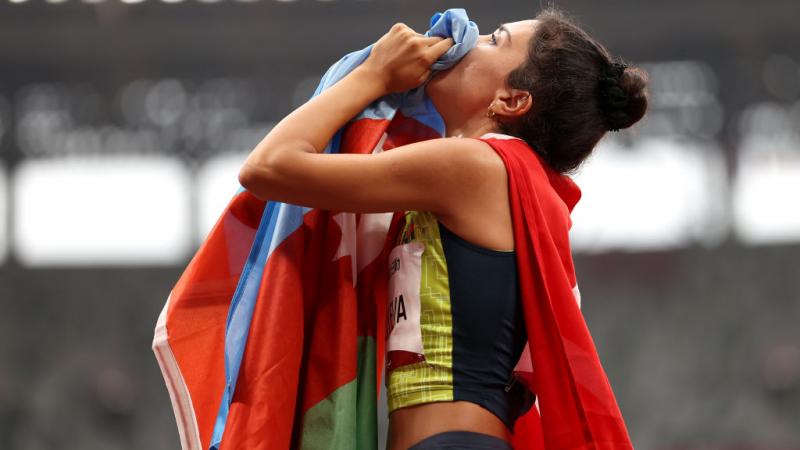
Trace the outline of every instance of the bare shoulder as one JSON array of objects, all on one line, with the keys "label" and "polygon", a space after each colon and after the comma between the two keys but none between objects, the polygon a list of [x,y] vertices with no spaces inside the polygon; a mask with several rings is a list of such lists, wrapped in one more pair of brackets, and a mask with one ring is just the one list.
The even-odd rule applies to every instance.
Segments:
[{"label": "bare shoulder", "polygon": [[448,138],[439,143],[440,156],[452,161],[457,160],[460,167],[449,171],[457,178],[457,182],[451,184],[443,193],[447,198],[445,205],[436,215],[438,220],[463,239],[486,248],[506,251],[514,249],[514,242],[508,194],[508,175],[503,160],[490,144],[479,139],[463,138]]},{"label": "bare shoulder", "polygon": [[457,172],[462,176],[472,176],[479,178],[503,177],[506,173],[504,162],[498,153],[487,142],[473,138],[466,138],[453,137],[438,139],[435,145],[443,151],[439,156],[448,164],[461,166]]},{"label": "bare shoulder", "polygon": [[478,139],[470,138],[448,138],[450,149],[454,158],[462,161],[465,166],[461,176],[469,176],[474,188],[480,188],[487,184],[492,186],[496,186],[498,182],[505,180],[507,175],[505,165],[499,154],[486,142]]},{"label": "bare shoulder", "polygon": [[451,230],[466,240],[486,248],[506,251],[514,249],[508,192],[508,177],[505,164],[499,154],[487,142],[477,139],[452,139],[454,157],[460,156],[460,160],[467,161],[462,171],[459,189],[455,190],[450,203],[451,208],[437,214],[437,218]]},{"label": "bare shoulder", "polygon": [[465,214],[471,215],[469,210],[484,209],[488,203],[494,203],[505,194],[507,187],[507,175],[505,165],[499,154],[486,142],[478,139],[453,137],[438,139],[433,142],[427,141],[436,148],[431,148],[431,164],[436,167],[437,174],[450,180],[441,184],[441,195],[449,197],[441,204],[445,207],[437,212],[442,216],[461,216]]}]

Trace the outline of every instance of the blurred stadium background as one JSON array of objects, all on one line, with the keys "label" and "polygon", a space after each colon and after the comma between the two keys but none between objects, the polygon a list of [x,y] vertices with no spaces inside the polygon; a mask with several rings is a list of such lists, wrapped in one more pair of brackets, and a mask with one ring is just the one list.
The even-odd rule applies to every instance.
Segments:
[{"label": "blurred stadium background", "polygon": [[[540,7],[539,1],[303,0],[0,0],[0,448],[20,450],[61,449],[177,449],[178,437],[166,389],[150,347],[155,320],[174,282],[237,185],[237,165],[273,124],[310,96],[324,70],[342,55],[372,43],[397,20],[423,31],[432,12],[464,6],[485,33],[500,23],[532,17]],[[800,3],[796,0],[558,1],[613,50],[650,71],[652,109],[636,128],[607,138],[576,178],[585,195],[574,214],[574,249],[586,316],[637,449],[800,449]]]}]

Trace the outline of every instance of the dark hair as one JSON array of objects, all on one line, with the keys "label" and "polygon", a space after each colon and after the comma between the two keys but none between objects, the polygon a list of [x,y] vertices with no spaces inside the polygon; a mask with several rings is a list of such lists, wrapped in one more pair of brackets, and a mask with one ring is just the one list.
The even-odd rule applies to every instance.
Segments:
[{"label": "dark hair", "polygon": [[514,121],[499,120],[500,131],[524,139],[554,169],[562,173],[572,172],[587,158],[597,143],[607,131],[628,128],[642,118],[647,108],[647,74],[640,69],[628,66],[620,60],[612,58],[606,48],[582,29],[562,11],[551,7],[540,12],[536,17],[538,24],[529,42],[528,59],[511,72],[506,80],[509,87],[529,91],[534,102],[529,112]]}]

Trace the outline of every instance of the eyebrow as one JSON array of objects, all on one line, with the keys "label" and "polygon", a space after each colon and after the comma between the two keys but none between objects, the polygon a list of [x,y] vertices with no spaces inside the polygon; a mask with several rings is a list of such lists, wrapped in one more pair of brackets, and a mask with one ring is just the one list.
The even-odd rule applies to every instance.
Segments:
[{"label": "eyebrow", "polygon": [[500,24],[498,28],[498,31],[502,32],[504,31],[507,35],[509,44],[512,44],[510,32],[509,31],[505,25],[506,24]]}]

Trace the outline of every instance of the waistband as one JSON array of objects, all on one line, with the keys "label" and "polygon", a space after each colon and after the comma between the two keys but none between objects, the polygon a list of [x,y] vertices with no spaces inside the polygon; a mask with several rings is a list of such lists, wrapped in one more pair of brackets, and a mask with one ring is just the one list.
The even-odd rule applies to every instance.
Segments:
[{"label": "waistband", "polygon": [[411,446],[408,450],[513,450],[511,444],[497,437],[482,433],[467,431],[450,431],[436,434],[422,440]]}]

